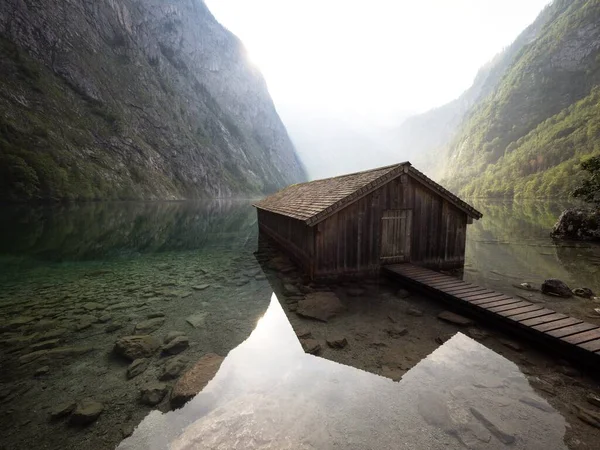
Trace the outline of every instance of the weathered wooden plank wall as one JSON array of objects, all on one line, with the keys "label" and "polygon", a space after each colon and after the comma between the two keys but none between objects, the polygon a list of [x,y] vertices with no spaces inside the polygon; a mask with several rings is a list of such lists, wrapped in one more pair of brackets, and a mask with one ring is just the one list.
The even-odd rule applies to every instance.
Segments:
[{"label": "weathered wooden plank wall", "polygon": [[309,273],[311,272],[311,265],[314,246],[313,229],[300,220],[295,219],[263,210],[257,209],[259,229],[273,239],[280,245]]},{"label": "weathered wooden plank wall", "polygon": [[465,241],[466,235],[467,215],[463,212],[431,190],[414,179],[411,179],[413,198],[413,218],[411,262],[422,266],[439,269],[457,268],[464,264]]},{"label": "weathered wooden plank wall", "polygon": [[[318,224],[315,239],[315,275],[319,277],[335,276],[342,274],[348,276],[375,273],[379,270],[379,262],[381,243],[381,223],[384,210],[402,209],[404,205],[404,192],[406,183],[402,183],[400,176],[379,189],[369,194]],[[403,177],[403,181],[407,182],[407,177]]]},{"label": "weathered wooden plank wall", "polygon": [[[394,249],[406,249],[405,261],[431,268],[444,269],[461,267],[464,263],[467,214],[409,174],[403,174],[381,187],[327,218],[313,227],[309,227],[299,220],[258,209],[259,228],[277,241],[310,275],[319,278],[347,276],[358,276],[377,273],[381,266],[382,220],[385,210],[406,210],[407,213],[387,215],[408,218],[405,223],[398,223],[402,231],[392,228],[391,232],[398,235],[406,235],[409,241],[390,246]],[[400,262],[398,258],[386,258],[386,263]]]}]

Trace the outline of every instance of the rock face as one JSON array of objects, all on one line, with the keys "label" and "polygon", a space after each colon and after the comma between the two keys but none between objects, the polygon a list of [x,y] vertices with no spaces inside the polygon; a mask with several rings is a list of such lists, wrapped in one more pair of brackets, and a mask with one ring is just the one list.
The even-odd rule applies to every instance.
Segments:
[{"label": "rock face", "polygon": [[245,49],[236,37],[218,23],[202,0],[116,0],[100,4],[79,0],[68,2],[43,2],[33,6],[20,0],[7,0],[0,3],[0,49],[3,75],[0,87],[0,127],[7,131],[11,145],[4,148],[0,161],[0,200],[61,199],[165,199],[234,196],[238,194],[262,194],[305,179],[305,174],[285,129],[273,105],[262,75],[248,63]]},{"label": "rock face", "polygon": [[338,297],[332,292],[316,292],[307,295],[306,297],[298,302],[297,314],[302,316],[319,320],[326,322],[341,312],[345,309]]},{"label": "rock face", "polygon": [[542,293],[547,294],[558,296],[566,298],[572,297],[572,292],[570,288],[563,282],[561,280],[552,278],[546,280],[542,283],[541,288]]},{"label": "rock face", "polygon": [[128,336],[120,338],[116,341],[114,349],[116,353],[132,361],[138,359],[152,356],[159,348],[160,344],[158,340],[152,336],[146,335],[139,336]]},{"label": "rock face", "polygon": [[196,395],[210,382],[217,372],[224,358],[216,354],[209,353],[205,355],[195,364],[193,368],[186,372],[177,382],[173,388],[170,400],[172,408],[179,408]]},{"label": "rock face", "polygon": [[560,216],[551,233],[553,237],[562,239],[579,240],[600,240],[600,209],[596,210],[589,210],[575,208],[565,210]]}]

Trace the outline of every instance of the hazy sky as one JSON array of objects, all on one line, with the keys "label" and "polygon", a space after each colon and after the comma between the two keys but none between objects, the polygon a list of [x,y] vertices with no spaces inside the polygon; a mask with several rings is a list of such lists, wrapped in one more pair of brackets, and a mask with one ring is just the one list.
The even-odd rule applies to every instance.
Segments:
[{"label": "hazy sky", "polygon": [[253,62],[258,65],[266,79],[271,94],[278,109],[292,108],[298,111],[321,111],[325,115],[352,115],[390,120],[407,112],[421,112],[454,99],[471,84],[479,67],[512,42],[525,27],[532,22],[548,0],[324,0],[205,0],[217,19],[243,41]]}]

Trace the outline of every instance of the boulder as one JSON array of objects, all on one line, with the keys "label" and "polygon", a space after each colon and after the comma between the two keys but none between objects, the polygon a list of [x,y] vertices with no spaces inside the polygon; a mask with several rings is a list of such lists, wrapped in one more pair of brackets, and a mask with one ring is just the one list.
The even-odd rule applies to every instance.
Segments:
[{"label": "boulder", "polygon": [[400,289],[396,292],[396,296],[401,299],[407,298],[411,295],[410,292],[405,289]]},{"label": "boulder", "polygon": [[570,288],[563,282],[558,279],[552,278],[546,280],[542,283],[541,290],[543,294],[558,296],[566,298],[572,297],[572,292]]},{"label": "boulder", "polygon": [[443,321],[451,323],[455,325],[462,326],[467,326],[473,324],[472,320],[469,319],[449,311],[444,311],[437,316],[437,318]]},{"label": "boulder", "polygon": [[148,358],[141,358],[133,361],[128,368],[126,374],[128,379],[131,379],[141,374],[148,368],[149,362]]},{"label": "boulder", "polygon": [[165,381],[174,379],[178,377],[187,365],[188,360],[181,357],[177,358],[173,358],[167,361],[164,366],[163,371],[159,378],[161,381]]},{"label": "boulder", "polygon": [[104,405],[92,399],[85,399],[78,403],[75,409],[72,413],[69,420],[69,424],[81,426],[89,424],[93,422],[97,419],[104,409]]},{"label": "boulder", "polygon": [[152,356],[160,347],[160,342],[155,337],[148,335],[139,335],[135,336],[126,336],[118,339],[115,344],[114,352],[132,361],[138,359]]},{"label": "boulder", "polygon": [[327,345],[332,348],[340,349],[346,347],[348,343],[348,342],[346,338],[342,336],[333,336],[326,339]]},{"label": "boulder", "polygon": [[552,237],[561,239],[580,240],[600,240],[600,209],[592,209],[572,208],[564,211],[560,216],[551,233]]},{"label": "boulder", "polygon": [[212,379],[217,373],[224,358],[216,354],[210,353],[205,355],[189,370],[177,381],[171,393],[170,401],[172,408],[180,408],[201,391]]},{"label": "boulder", "polygon": [[321,351],[321,347],[318,341],[314,339],[303,339],[300,341],[304,351],[307,353],[315,355],[319,353]]},{"label": "boulder", "polygon": [[140,394],[140,398],[141,402],[147,405],[153,406],[161,402],[167,393],[168,391],[168,386],[164,383],[152,382],[145,385],[141,388]]},{"label": "boulder", "polygon": [[164,317],[157,317],[155,318],[149,319],[138,323],[135,327],[134,334],[147,334],[157,330],[163,325],[165,321]]},{"label": "boulder", "polygon": [[591,298],[594,296],[594,292],[591,289],[583,287],[584,288],[577,288],[573,290],[573,294],[580,297],[587,298]]},{"label": "boulder", "polygon": [[298,302],[297,314],[302,316],[319,320],[326,322],[340,313],[345,309],[338,297],[332,292],[315,292],[306,295],[306,297]]},{"label": "boulder", "polygon": [[163,346],[163,353],[170,355],[174,355],[180,353],[189,347],[189,340],[187,336],[177,336],[168,343]]}]

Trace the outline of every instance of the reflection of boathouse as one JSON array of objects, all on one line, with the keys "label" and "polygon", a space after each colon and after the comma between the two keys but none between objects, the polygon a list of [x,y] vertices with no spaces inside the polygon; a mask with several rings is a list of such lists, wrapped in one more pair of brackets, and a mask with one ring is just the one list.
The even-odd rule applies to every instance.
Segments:
[{"label": "reflection of boathouse", "polygon": [[481,218],[481,213],[405,162],[357,173],[292,185],[256,203],[260,230],[278,243],[313,278],[338,277],[376,273],[382,265],[407,262],[436,269],[461,268],[464,263],[466,227],[472,220]]}]

